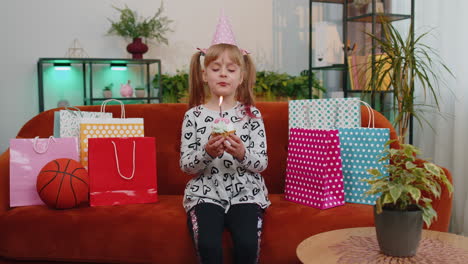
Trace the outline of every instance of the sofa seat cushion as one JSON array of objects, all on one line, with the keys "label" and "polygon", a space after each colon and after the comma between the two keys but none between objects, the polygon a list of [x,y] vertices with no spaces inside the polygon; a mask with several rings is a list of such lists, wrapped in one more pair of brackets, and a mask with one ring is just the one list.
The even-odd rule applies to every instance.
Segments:
[{"label": "sofa seat cushion", "polygon": [[[159,203],[114,206],[86,207],[64,210],[55,210],[42,206],[16,207],[0,217],[0,255],[13,259],[24,260],[42,260],[115,263],[196,263],[195,254],[186,224],[186,215],[182,206],[182,195],[159,195]],[[372,207],[368,205],[350,204],[325,210],[316,209],[284,200],[284,194],[271,194],[272,205],[266,212],[264,220],[264,230],[262,240],[261,263],[299,263],[295,251],[298,244],[307,237],[322,232],[341,228],[367,226],[373,226]],[[224,241],[228,247],[233,246],[226,235]],[[227,252],[225,260],[231,256],[231,252]]]},{"label": "sofa seat cushion", "polygon": [[324,210],[317,209],[285,200],[283,195],[270,195],[272,206],[266,212],[264,219],[264,227],[262,240],[269,242],[261,244],[261,250],[269,254],[261,254],[261,263],[301,263],[296,256],[296,248],[299,243],[310,236],[323,232],[344,228],[357,227],[374,226],[373,213],[373,207],[369,205],[359,204],[345,203],[345,205]]},{"label": "sofa seat cushion", "polygon": [[158,263],[162,259],[170,259],[172,263],[189,263],[195,254],[186,226],[186,215],[182,205],[182,195],[160,195],[158,204],[138,204],[115,206],[88,207],[65,210],[55,210],[42,206],[17,207],[0,216],[0,233],[2,237],[0,241],[0,255],[11,259],[103,262],[118,263]]}]

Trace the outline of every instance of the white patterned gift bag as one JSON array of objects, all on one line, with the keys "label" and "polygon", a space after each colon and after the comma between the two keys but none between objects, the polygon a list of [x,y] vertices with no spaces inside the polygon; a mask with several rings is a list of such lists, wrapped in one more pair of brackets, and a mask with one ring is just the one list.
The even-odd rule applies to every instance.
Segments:
[{"label": "white patterned gift bag", "polygon": [[83,118],[112,118],[112,113],[100,112],[94,112],[82,111],[75,107],[69,107],[77,110],[75,111],[71,110],[66,107],[65,110],[62,110],[54,112],[54,137],[79,137],[80,133],[80,120]]},{"label": "white patterned gift bag", "polygon": [[289,111],[289,128],[333,129],[338,128],[360,127],[361,118],[360,113],[360,98],[329,98],[327,99],[292,100],[288,102]]},{"label": "white patterned gift bag", "polygon": [[144,137],[144,122],[143,118],[125,118],[125,108],[122,102],[114,99],[110,99],[103,102],[101,108],[101,112],[105,112],[105,107],[108,102],[113,101],[118,101],[121,105],[121,118],[82,118],[80,122],[80,161],[86,169],[88,165],[88,138],[110,138],[115,137],[119,138],[130,137]]}]

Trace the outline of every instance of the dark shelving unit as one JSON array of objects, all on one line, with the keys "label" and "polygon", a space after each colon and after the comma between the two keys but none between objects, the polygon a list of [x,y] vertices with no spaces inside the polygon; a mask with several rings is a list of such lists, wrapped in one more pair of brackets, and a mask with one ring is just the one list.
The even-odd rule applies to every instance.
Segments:
[{"label": "dark shelving unit", "polygon": [[[409,34],[414,37],[414,20],[415,0],[398,0],[399,2],[408,1],[410,6],[409,14],[392,13],[388,12],[393,0],[382,0],[384,8],[384,12],[377,12],[376,7],[377,0],[372,0],[369,4],[372,11],[351,15],[350,6],[354,0],[309,0],[309,82],[310,98],[312,98],[312,71],[340,71],[342,75],[342,84],[344,97],[354,96],[359,95],[370,103],[372,107],[385,115],[390,121],[392,118],[385,106],[385,99],[394,92],[392,90],[382,91],[372,85],[369,90],[352,90],[350,87],[350,81],[348,59],[349,51],[347,45],[350,39],[349,28],[351,23],[364,23],[372,25],[370,33],[374,35],[378,34],[377,29],[378,25],[384,22],[392,22],[409,19],[411,26]],[[335,64],[327,66],[313,67],[313,57],[312,46],[313,40],[312,36],[313,26],[313,3],[319,3],[341,5],[343,10],[342,15],[342,40],[345,45],[344,52],[343,64]],[[375,72],[375,56],[377,53],[376,43],[373,39],[370,53],[365,53],[366,56],[371,56],[372,62],[371,72]],[[410,125],[409,141],[412,142],[413,121],[411,118]],[[366,34],[363,32],[353,32],[360,34]]]},{"label": "dark shelving unit", "polygon": [[[143,103],[160,103],[162,98],[161,73],[161,61],[158,59],[130,59],[108,58],[39,58],[37,64],[38,82],[39,112],[45,111],[44,102],[47,87],[44,86],[44,66],[52,66],[56,64],[65,64],[74,65],[74,67],[81,67],[82,71],[83,88],[83,105],[92,105],[98,102],[106,100],[110,98],[96,97],[93,91],[93,82],[94,68],[98,65],[109,65],[114,64],[130,66],[140,66],[144,68],[146,96],[144,97],[113,97],[111,98],[125,101],[140,101]],[[158,78],[157,83],[157,87],[152,88],[159,88],[157,96],[153,96],[154,92],[151,92],[152,86],[152,79],[150,75],[150,65],[154,64],[157,68],[156,78]]]},{"label": "dark shelving unit", "polygon": [[[369,102],[372,107],[376,107],[376,100],[383,100],[382,94],[391,94],[393,91],[380,91],[373,87],[369,90],[351,90],[349,83],[349,75],[348,54],[349,50],[345,46],[344,53],[343,64],[335,64],[327,66],[313,67],[312,43],[313,16],[312,18],[313,3],[320,3],[342,5],[343,13],[342,11],[343,22],[342,26],[343,30],[342,35],[342,40],[345,45],[348,43],[350,33],[348,23],[367,23],[371,24],[371,33],[375,35],[377,31],[377,25],[384,21],[391,22],[409,19],[411,20],[411,25],[414,25],[414,0],[407,0],[411,2],[411,13],[409,14],[380,13],[376,12],[376,0],[372,0],[370,4],[373,12],[350,16],[350,6],[353,1],[351,0],[309,0],[309,80],[310,94],[312,91],[312,72],[317,71],[332,70],[341,72],[343,76],[343,80],[342,84],[344,97],[348,97],[350,93],[357,94],[361,93],[366,94],[372,94]],[[372,65],[375,61],[374,57],[376,54],[375,43],[373,40],[372,47],[372,51],[367,55],[372,55]],[[386,4],[390,4],[393,0],[382,0],[385,9]],[[385,111],[385,109],[378,109],[381,113]],[[366,34],[363,32],[356,32],[360,34]],[[373,67],[371,71],[375,71]],[[383,102],[380,102],[381,107]]]}]

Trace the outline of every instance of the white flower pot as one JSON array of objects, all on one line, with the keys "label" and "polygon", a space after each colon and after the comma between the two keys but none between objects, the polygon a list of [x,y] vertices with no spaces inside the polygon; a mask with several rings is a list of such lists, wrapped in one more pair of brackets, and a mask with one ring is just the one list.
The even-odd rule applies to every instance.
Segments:
[{"label": "white flower pot", "polygon": [[135,95],[136,97],[141,98],[145,97],[146,93],[146,92],[147,91],[138,89],[136,90],[135,91]]},{"label": "white flower pot", "polygon": [[103,90],[103,94],[104,98],[112,98],[112,91],[110,90]]}]

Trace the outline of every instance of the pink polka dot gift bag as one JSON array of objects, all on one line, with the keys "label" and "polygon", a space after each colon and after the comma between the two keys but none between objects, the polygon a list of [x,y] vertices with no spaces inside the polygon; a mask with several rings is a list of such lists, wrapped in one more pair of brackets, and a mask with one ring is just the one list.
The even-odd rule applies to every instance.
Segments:
[{"label": "pink polka dot gift bag", "polygon": [[314,129],[290,128],[286,174],[285,193],[285,199],[294,202],[320,209],[326,209],[338,206],[343,205],[345,201],[344,192],[342,166],[342,162],[340,156],[340,149],[339,132],[335,129]]}]

